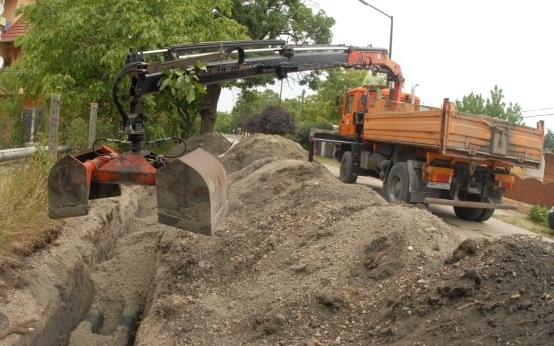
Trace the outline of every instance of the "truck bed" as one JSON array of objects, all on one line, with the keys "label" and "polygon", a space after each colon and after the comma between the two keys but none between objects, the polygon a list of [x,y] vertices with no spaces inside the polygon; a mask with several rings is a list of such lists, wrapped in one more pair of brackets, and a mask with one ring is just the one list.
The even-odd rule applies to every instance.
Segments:
[{"label": "truck bed", "polygon": [[398,144],[403,143],[437,150],[441,154],[450,156],[468,158],[475,160],[500,160],[509,164],[529,168],[537,168],[541,165],[543,150],[544,125],[542,121],[537,123],[537,128],[514,124],[498,119],[482,116],[458,113],[453,103],[445,102],[443,108],[426,108],[425,110],[413,111],[411,104],[404,104],[401,109],[397,104],[395,111],[390,111],[392,105],[386,104],[384,100],[377,100],[383,104],[375,104],[371,112],[367,113],[364,118],[363,137],[369,140],[386,142]]}]

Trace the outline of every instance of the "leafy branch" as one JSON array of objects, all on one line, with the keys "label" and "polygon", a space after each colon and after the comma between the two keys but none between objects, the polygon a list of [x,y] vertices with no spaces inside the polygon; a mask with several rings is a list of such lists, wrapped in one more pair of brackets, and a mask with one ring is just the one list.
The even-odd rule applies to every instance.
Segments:
[{"label": "leafy branch", "polygon": [[184,68],[170,69],[164,71],[158,83],[160,93],[167,89],[177,101],[185,101],[190,106],[202,96],[206,94],[206,89],[200,82],[197,73],[202,71],[206,71],[206,65],[199,61],[193,66],[188,66]]}]

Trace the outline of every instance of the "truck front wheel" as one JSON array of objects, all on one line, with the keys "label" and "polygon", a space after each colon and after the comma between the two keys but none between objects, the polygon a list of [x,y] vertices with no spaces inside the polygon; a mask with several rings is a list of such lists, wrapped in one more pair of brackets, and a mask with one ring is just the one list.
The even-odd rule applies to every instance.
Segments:
[{"label": "truck front wheel", "polygon": [[352,152],[348,151],[343,154],[340,165],[340,172],[339,177],[341,182],[349,184],[354,184],[357,179],[357,175],[354,174],[354,169],[352,157]]},{"label": "truck front wheel", "polygon": [[409,174],[407,164],[403,162],[399,162],[394,164],[388,176],[384,187],[385,191],[384,192],[385,198],[389,203],[396,202],[409,202]]}]

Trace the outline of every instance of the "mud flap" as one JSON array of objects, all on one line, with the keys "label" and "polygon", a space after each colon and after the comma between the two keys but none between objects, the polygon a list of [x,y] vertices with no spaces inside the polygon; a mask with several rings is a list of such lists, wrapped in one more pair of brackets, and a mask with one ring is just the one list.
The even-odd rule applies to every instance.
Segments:
[{"label": "mud flap", "polygon": [[121,190],[119,184],[103,184],[91,182],[90,173],[83,162],[96,155],[89,150],[75,156],[67,155],[63,158],[54,164],[50,171],[48,179],[48,192],[49,218],[56,219],[87,215],[89,211],[88,200],[93,199],[121,196]]},{"label": "mud flap", "polygon": [[174,160],[158,170],[156,183],[157,189],[158,222],[167,225],[181,229],[205,235],[211,235],[217,228],[227,213],[228,208],[227,193],[227,182],[225,169],[219,160],[203,149],[199,148],[194,151]]}]

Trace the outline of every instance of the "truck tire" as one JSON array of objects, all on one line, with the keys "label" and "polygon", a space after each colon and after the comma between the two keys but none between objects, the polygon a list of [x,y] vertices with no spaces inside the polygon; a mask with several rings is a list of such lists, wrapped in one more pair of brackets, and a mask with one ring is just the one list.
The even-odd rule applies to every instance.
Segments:
[{"label": "truck tire", "polygon": [[[463,220],[470,221],[477,221],[479,219],[486,209],[480,208],[476,208],[458,207],[454,206],[453,208],[455,213],[458,218]],[[477,196],[473,197],[473,195],[469,195],[465,200],[470,201],[476,201],[474,202],[480,201]],[[488,217],[492,216],[492,214]]]},{"label": "truck tire", "polygon": [[483,211],[481,214],[475,221],[482,222],[486,221],[491,218],[495,211],[495,209],[483,209]]},{"label": "truck tire", "polygon": [[[491,218],[495,211],[495,209],[484,209],[480,216],[475,221],[482,222],[486,221]],[[494,190],[489,192],[489,196],[492,200],[493,202],[498,203],[502,203],[502,195],[501,191],[497,190]]]},{"label": "truck tire", "polygon": [[341,182],[349,184],[354,184],[357,179],[357,175],[354,175],[354,169],[352,157],[352,153],[350,151],[346,151],[343,155],[341,160],[340,167],[340,171],[339,178]]},{"label": "truck tire", "polygon": [[384,192],[385,198],[389,203],[398,202],[409,202],[409,173],[408,168],[406,163],[402,162],[397,162],[399,163],[394,164],[387,178],[384,188]]}]

